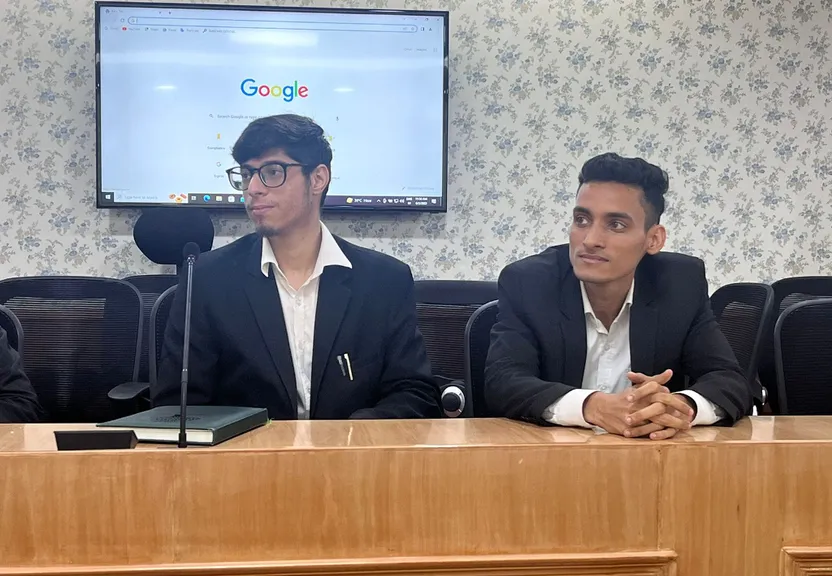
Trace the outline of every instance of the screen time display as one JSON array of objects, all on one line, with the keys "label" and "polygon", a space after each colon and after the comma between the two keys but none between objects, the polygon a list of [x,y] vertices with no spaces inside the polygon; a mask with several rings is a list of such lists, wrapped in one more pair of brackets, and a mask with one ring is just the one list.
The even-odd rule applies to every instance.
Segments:
[{"label": "screen time display", "polygon": [[177,204],[244,210],[243,196],[228,183],[226,170],[234,166],[230,149],[247,124],[255,118],[290,112],[310,117],[322,127],[333,150],[332,179],[325,208],[442,211],[446,208],[447,116],[447,13],[431,12],[340,11],[307,9],[243,9],[239,7],[103,2],[96,5],[98,128],[98,207],[151,206]]}]

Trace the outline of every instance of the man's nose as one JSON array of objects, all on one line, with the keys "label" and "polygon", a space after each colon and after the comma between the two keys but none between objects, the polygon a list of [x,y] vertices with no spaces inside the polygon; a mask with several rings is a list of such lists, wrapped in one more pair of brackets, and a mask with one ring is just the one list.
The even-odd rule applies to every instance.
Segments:
[{"label": "man's nose", "polygon": [[259,196],[265,194],[267,191],[260,178],[256,173],[251,179],[247,188],[246,193],[252,196]]},{"label": "man's nose", "polygon": [[586,246],[597,247],[603,246],[604,242],[604,230],[597,224],[592,224],[587,231],[583,242]]}]

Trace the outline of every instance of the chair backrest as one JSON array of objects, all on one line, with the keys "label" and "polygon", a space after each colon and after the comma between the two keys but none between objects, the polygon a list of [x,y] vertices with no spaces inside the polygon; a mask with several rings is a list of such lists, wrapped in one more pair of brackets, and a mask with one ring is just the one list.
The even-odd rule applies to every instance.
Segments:
[{"label": "chair backrest", "polygon": [[774,294],[771,286],[761,283],[735,283],[720,287],[711,297],[711,306],[716,318],[751,386],[756,389],[757,371],[761,339],[771,317]]},{"label": "chair backrest", "polygon": [[12,310],[25,330],[26,340],[22,357],[25,369],[46,413],[45,420],[51,422],[99,422],[114,417],[116,413],[107,396],[112,387],[136,379],[142,320],[142,303],[137,289],[129,283],[116,279],[88,277],[44,277],[9,278],[0,282],[0,303]]},{"label": "chair backrest", "polygon": [[832,415],[832,334],[832,298],[806,300],[789,306],[777,320],[774,332],[774,343],[780,411],[784,414],[807,415]]},{"label": "chair backrest", "polygon": [[171,286],[161,294],[152,307],[150,318],[150,340],[149,349],[151,352],[150,358],[149,381],[152,386],[156,383],[166,327],[177,288],[177,286]]},{"label": "chair backrest", "polygon": [[152,357],[150,351],[150,335],[153,329],[150,315],[154,305],[162,293],[178,283],[178,276],[173,274],[157,274],[153,275],[137,275],[123,278],[137,288],[142,298],[143,310],[143,328],[138,375],[138,381],[145,382],[150,382],[150,366]]},{"label": "chair backrest", "polygon": [[486,361],[490,344],[490,336],[493,325],[497,322],[498,308],[498,302],[495,300],[480,307],[470,318],[465,330],[465,358],[466,386],[471,392],[471,399],[474,417],[487,417],[491,416],[485,400],[484,385],[484,375]]},{"label": "chair backrest", "polygon": [[791,305],[803,301],[827,297],[832,297],[832,276],[808,276],[786,278],[776,281],[771,285],[774,292],[773,311],[768,325],[764,330],[763,338],[761,342],[758,371],[761,383],[769,392],[769,402],[774,413],[779,413],[777,373],[774,358],[774,331],[775,323],[781,314]]},{"label": "chair backrest", "polygon": [[464,364],[465,350],[465,331],[469,318],[481,305],[498,297],[496,282],[441,280],[424,280],[415,282],[415,296],[417,304],[417,316],[419,328],[424,338],[426,350],[431,363],[434,375],[453,380],[463,380],[465,376]]},{"label": "chair backrest", "polygon": [[0,327],[6,332],[8,345],[17,352],[21,357],[23,354],[23,346],[24,332],[19,320],[15,314],[7,307],[0,305]]}]

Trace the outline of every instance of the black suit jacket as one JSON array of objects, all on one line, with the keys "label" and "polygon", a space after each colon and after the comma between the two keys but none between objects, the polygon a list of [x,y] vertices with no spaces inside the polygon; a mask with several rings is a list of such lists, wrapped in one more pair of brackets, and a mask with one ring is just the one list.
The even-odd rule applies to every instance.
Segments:
[{"label": "black suit jacket", "polygon": [[[586,326],[579,281],[574,274],[569,257],[569,247],[562,244],[507,266],[500,275],[498,320],[493,328],[485,375],[486,398],[490,411],[513,418],[547,424],[542,418],[544,410],[570,390],[581,388],[586,357]],[[675,253],[660,253],[654,256],[645,256],[636,270],[634,298],[630,313],[631,370],[651,375],[672,369],[674,374],[667,387],[674,393],[687,387],[725,410],[726,418],[719,424],[731,424],[751,411],[753,400],[752,391],[712,313],[703,261],[696,258]]]},{"label": "black suit jacket", "polygon": [[[413,280],[409,267],[394,258],[335,239],[353,268],[327,266],[320,278],[313,347],[310,417],[316,419],[440,417],[439,393],[417,324]],[[188,403],[239,406],[266,407],[272,419],[297,419],[297,389],[289,343],[273,269],[267,278],[261,271],[261,237],[253,233],[226,246],[202,255],[195,265],[192,288],[192,313]],[[153,405],[179,404],[183,344],[185,292],[177,289],[167,327],[157,381],[150,389]],[[335,356],[346,354],[350,357],[354,380],[343,374]]]},{"label": "black suit jacket", "polygon": [[0,327],[0,423],[13,423],[36,422],[40,420],[43,413],[36,394],[29,380],[23,371],[22,364],[19,354],[9,346],[7,333]]}]

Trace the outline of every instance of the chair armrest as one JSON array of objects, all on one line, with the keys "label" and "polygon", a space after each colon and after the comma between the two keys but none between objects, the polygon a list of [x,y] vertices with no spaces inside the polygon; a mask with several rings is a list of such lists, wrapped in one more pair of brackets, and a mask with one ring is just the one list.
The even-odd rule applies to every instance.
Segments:
[{"label": "chair armrest", "polygon": [[108,392],[108,398],[114,401],[133,401],[143,396],[146,396],[149,391],[149,383],[145,382],[125,382],[115,387]]},{"label": "chair armrest", "polygon": [[459,417],[462,414],[466,404],[466,386],[464,380],[451,380],[446,378],[436,377],[440,381],[441,397],[441,403],[443,411],[446,417],[453,418]]}]

